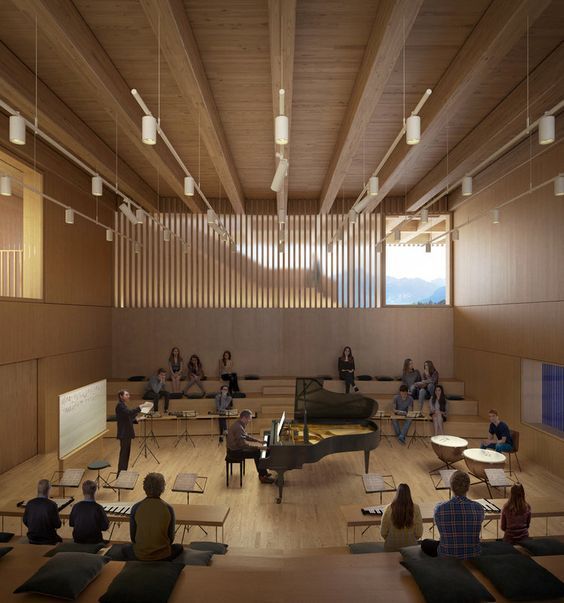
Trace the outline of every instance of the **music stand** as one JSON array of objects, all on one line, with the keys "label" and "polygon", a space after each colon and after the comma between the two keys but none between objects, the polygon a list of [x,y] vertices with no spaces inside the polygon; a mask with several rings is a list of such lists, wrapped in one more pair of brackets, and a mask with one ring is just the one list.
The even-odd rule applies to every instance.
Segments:
[{"label": "music stand", "polygon": [[174,446],[176,447],[184,437],[186,442],[190,441],[193,447],[195,448],[195,444],[188,430],[188,420],[198,417],[196,414],[192,415],[186,415],[180,414],[182,415],[177,415],[177,421],[184,422],[184,431],[178,435]]},{"label": "music stand", "polygon": [[391,436],[388,434],[384,434],[383,427],[383,419],[391,419],[390,415],[386,415],[386,412],[382,410],[378,410],[373,416],[379,423],[380,429],[380,437],[385,439],[390,447],[393,447],[390,440]]},{"label": "music stand", "polygon": [[144,416],[137,418],[138,422],[142,424],[142,431],[141,438],[140,449],[137,456],[132,464],[132,468],[139,459],[142,453],[146,459],[149,453],[159,465],[160,463],[154,452],[150,448],[148,442],[148,438],[151,436],[147,434],[147,418]]},{"label": "music stand", "polygon": [[[189,493],[204,494],[207,483],[207,476],[199,476],[193,473],[178,473],[171,491],[176,492],[182,492],[186,494],[186,504],[189,504]],[[183,525],[183,533],[181,542],[183,542],[186,532],[190,530],[191,526]],[[208,535],[207,531],[201,526],[197,526],[207,535]]]}]

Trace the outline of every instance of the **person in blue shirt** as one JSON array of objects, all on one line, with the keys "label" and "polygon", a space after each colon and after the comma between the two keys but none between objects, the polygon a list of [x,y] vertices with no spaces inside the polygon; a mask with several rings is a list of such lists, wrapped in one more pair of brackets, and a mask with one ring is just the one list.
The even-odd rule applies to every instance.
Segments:
[{"label": "person in blue shirt", "polygon": [[513,449],[513,443],[509,426],[499,418],[497,410],[493,409],[488,412],[490,421],[489,430],[489,438],[481,443],[481,449],[493,449],[497,452],[511,452]]}]

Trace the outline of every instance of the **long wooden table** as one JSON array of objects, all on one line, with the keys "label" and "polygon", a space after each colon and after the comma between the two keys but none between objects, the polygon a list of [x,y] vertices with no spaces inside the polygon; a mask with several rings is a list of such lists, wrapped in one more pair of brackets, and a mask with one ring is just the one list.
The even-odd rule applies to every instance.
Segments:
[{"label": "long wooden table", "polygon": [[[382,515],[366,515],[361,512],[362,505],[345,505],[340,507],[341,512],[345,520],[347,527],[347,542],[350,542],[349,537],[349,531],[352,527],[353,533],[353,543],[356,539],[356,528],[360,527],[364,528],[381,525]],[[553,498],[549,497],[527,498],[527,500],[531,506],[532,518],[546,518],[546,533],[548,536],[549,518],[554,517],[564,517],[564,499]],[[434,512],[436,505],[446,501],[438,501],[434,502],[426,502],[418,503],[421,511],[423,523],[428,523],[433,525],[433,534],[434,532]],[[499,534],[499,522],[501,514],[497,512],[485,512],[484,521],[496,521],[498,536]],[[508,499],[487,499],[501,509]]]},{"label": "long wooden table", "polygon": [[[230,511],[230,507],[223,505],[204,505],[172,504],[175,513],[176,523],[179,526],[205,526],[215,528],[215,539],[218,540],[218,528],[221,528],[221,538],[224,542],[224,525]],[[2,519],[2,531],[4,527],[4,517],[14,517],[23,518],[24,508],[16,506],[19,501],[14,500],[0,506],[0,515]],[[129,522],[129,515],[107,513],[110,522],[117,523]],[[72,505],[68,505],[60,513],[61,520],[67,520],[70,516]],[[22,526],[19,532],[22,533]]]}]

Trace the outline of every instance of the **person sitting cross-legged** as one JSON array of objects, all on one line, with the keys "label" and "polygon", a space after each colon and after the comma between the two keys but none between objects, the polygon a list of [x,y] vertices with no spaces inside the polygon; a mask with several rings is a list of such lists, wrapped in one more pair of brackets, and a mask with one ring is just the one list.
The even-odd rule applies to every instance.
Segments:
[{"label": "person sitting cross-legged", "polygon": [[53,545],[62,541],[61,537],[57,534],[57,529],[61,527],[61,521],[59,515],[57,503],[49,498],[51,487],[49,480],[45,479],[41,479],[38,483],[37,488],[37,497],[28,501],[25,507],[23,518],[23,523],[28,529],[27,536],[30,544],[46,544]]},{"label": "person sitting cross-legged", "polygon": [[392,425],[396,435],[400,443],[405,444],[405,439],[413,419],[407,418],[407,412],[411,409],[412,411],[414,401],[411,395],[408,394],[408,387],[404,384],[402,384],[399,389],[399,394],[396,394],[393,399],[393,411],[394,415],[406,417],[402,422],[403,424],[400,430],[399,420],[392,417]]},{"label": "person sitting cross-legged", "polygon": [[84,500],[73,505],[69,520],[69,524],[73,528],[73,539],[75,543],[88,544],[94,544],[103,542],[102,532],[109,529],[109,522],[106,513],[101,505],[97,503],[95,498],[97,487],[96,482],[89,480],[85,480],[82,485]]},{"label": "person sitting cross-legged", "polygon": [[481,449],[493,449],[497,452],[511,452],[513,449],[513,443],[508,425],[499,418],[497,410],[493,409],[488,412],[490,421],[489,430],[489,435],[488,440],[483,441],[481,445]]},{"label": "person sitting cross-legged", "polygon": [[183,550],[182,544],[174,544],[175,532],[175,516],[173,507],[160,498],[165,488],[164,476],[159,473],[148,473],[143,482],[143,488],[147,497],[132,506],[130,518],[130,534],[132,546],[126,554],[139,561],[169,561],[177,557]]}]

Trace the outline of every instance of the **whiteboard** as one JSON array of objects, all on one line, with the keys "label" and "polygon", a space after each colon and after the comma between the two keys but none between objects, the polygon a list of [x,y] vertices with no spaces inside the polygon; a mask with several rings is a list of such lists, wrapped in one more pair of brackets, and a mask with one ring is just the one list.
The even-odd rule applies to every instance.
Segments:
[{"label": "whiteboard", "polygon": [[59,395],[59,459],[65,457],[102,433],[106,430],[107,384],[106,380],[102,380]]}]

